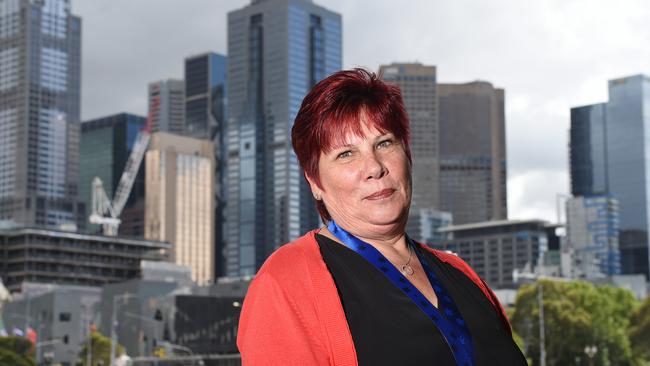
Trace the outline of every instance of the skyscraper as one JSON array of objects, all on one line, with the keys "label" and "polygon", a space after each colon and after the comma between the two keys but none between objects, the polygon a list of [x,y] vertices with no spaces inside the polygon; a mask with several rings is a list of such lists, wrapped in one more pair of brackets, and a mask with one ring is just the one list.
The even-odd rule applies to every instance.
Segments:
[{"label": "skyscraper", "polygon": [[226,82],[228,63],[228,57],[212,52],[202,54],[189,57],[185,59],[185,122],[184,135],[201,139],[208,139],[213,142],[215,163],[214,181],[215,205],[214,225],[216,229],[215,248],[216,276],[223,276],[224,227],[224,208],[226,200],[225,180],[226,164],[227,163],[225,138],[226,130],[227,108],[226,98],[227,86]]},{"label": "skyscraper", "polygon": [[[152,132],[162,131],[177,134],[183,134],[185,127],[185,84],[183,80],[168,79],[155,82],[149,84],[148,91],[149,108],[152,118]],[[153,102],[157,97],[158,104],[154,105]]]},{"label": "skyscraper", "polygon": [[[92,182],[95,177],[99,177],[108,196],[113,198],[126,164],[139,131],[143,128],[146,122],[145,117],[134,115],[126,112],[82,122],[81,127],[79,186],[79,199],[83,201],[90,212],[92,205]],[[128,201],[121,215],[122,222],[119,229],[119,235],[142,237],[144,233],[144,164],[141,164]],[[96,232],[101,229],[100,225],[86,224],[89,232]]]},{"label": "skyscraper", "polygon": [[202,286],[214,280],[215,267],[214,256],[214,239],[215,235],[214,218],[214,146],[209,140],[202,140],[160,132],[152,134],[150,144],[145,159],[146,164],[145,181],[146,192],[145,231],[145,239],[172,242],[172,262],[188,266],[192,269],[192,279]]},{"label": "skyscraper", "polygon": [[0,219],[8,219],[22,224],[54,227],[64,224],[76,223],[80,228],[86,224],[83,204],[77,201],[77,187],[80,111],[80,63],[81,19],[71,14],[69,0],[5,0],[0,5]]},{"label": "skyscraper", "polygon": [[228,53],[229,57],[228,80],[228,134],[227,195],[226,270],[228,275],[253,275],[269,254],[280,245],[317,226],[319,221],[311,193],[304,179],[291,146],[290,130],[303,98],[315,83],[341,68],[341,16],[307,0],[253,0],[250,5],[228,14]]},{"label": "skyscraper", "polygon": [[493,220],[507,219],[507,199],[504,94],[504,90],[495,88],[488,82],[472,82],[464,84],[438,84],[439,106],[439,116],[440,196],[440,210],[452,212],[454,225]]},{"label": "skyscraper", "polygon": [[185,58],[185,116],[186,122],[184,134],[188,136],[203,139],[212,139],[215,134],[221,132],[226,116],[225,104],[226,84],[226,76],[228,61],[228,57],[210,52]]},{"label": "skyscraper", "polygon": [[571,110],[570,144],[569,148],[570,160],[571,192],[573,196],[587,196],[607,194],[609,190],[608,185],[606,155],[606,102],[597,104],[573,108]]},{"label": "skyscraper", "polygon": [[391,63],[393,64],[380,66],[379,73],[384,80],[399,86],[409,118],[411,134],[411,151],[413,163],[412,173],[413,179],[412,203],[409,215],[409,222],[407,228],[412,238],[419,241],[424,241],[432,239],[433,235],[421,235],[426,232],[425,227],[429,226],[431,211],[440,207],[439,192],[439,184],[438,147],[439,139],[438,132],[439,124],[438,119],[437,82],[435,66],[427,66],[417,63]]},{"label": "skyscraper", "polygon": [[620,209],[619,240],[622,272],[628,274],[644,273],[648,277],[650,257],[648,246],[648,229],[650,225],[650,181],[648,177],[650,166],[650,140],[647,136],[650,129],[650,111],[646,107],[650,102],[650,78],[641,74],[609,81],[609,102],[571,109],[571,139],[570,143],[571,187],[573,194],[587,196],[601,194],[607,194],[618,200]]}]

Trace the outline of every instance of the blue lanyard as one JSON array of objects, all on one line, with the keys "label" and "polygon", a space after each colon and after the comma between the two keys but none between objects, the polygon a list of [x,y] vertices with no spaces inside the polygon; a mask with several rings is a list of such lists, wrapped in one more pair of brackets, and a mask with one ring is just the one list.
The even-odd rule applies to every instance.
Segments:
[{"label": "blue lanyard", "polygon": [[329,231],[348,247],[356,252],[382,272],[392,283],[409,297],[433,322],[442,334],[450,348],[456,361],[457,365],[468,366],[475,365],[472,340],[469,331],[463,318],[449,294],[422,256],[419,250],[408,241],[407,243],[416,253],[439,300],[439,308],[434,307],[416,287],[375,248],[371,245],[359,239],[338,226],[332,219],[328,225]]}]

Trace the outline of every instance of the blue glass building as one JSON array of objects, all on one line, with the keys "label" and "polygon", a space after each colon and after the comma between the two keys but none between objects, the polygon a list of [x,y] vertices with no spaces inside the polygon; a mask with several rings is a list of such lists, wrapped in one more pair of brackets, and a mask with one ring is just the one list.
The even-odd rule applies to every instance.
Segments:
[{"label": "blue glass building", "polygon": [[588,196],[606,194],[618,200],[620,209],[619,238],[622,272],[628,274],[644,273],[648,276],[650,268],[649,264],[648,237],[650,201],[650,107],[650,79],[642,74],[609,81],[609,101],[605,103],[571,109],[571,136],[570,149],[571,171],[571,188],[574,195]]},{"label": "blue glass building", "polygon": [[79,151],[81,43],[81,19],[71,14],[70,0],[5,0],[0,3],[0,218],[14,221],[21,224],[51,227],[74,224],[82,228],[85,224],[84,205],[77,201],[77,179]]},{"label": "blue glass building", "polygon": [[228,14],[228,106],[229,114],[227,131],[228,157],[226,224],[226,275],[253,275],[269,254],[279,246],[318,226],[319,220],[310,190],[304,179],[291,146],[290,130],[303,98],[316,82],[341,68],[341,16],[307,0],[253,0],[250,5]]}]

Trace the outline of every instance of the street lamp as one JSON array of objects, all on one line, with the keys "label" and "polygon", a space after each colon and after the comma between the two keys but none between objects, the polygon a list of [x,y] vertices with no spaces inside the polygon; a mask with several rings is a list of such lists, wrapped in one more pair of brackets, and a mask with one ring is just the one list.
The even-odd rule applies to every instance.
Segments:
[{"label": "street lamp", "polygon": [[[158,323],[162,320],[162,315],[157,312],[153,320],[141,315],[129,312],[125,312],[126,316],[139,319],[144,321],[150,325],[151,332],[151,336],[156,340],[157,327]],[[149,339],[146,340],[145,347],[145,354],[151,355],[151,348],[149,345]],[[160,314],[160,318],[156,317]]]},{"label": "street lamp", "polygon": [[118,294],[113,297],[113,302],[111,320],[111,339],[110,362],[110,366],[114,366],[116,357],[116,343],[117,339],[116,330],[116,320],[117,312],[118,300],[122,299],[126,299],[135,297],[137,298],[138,296],[134,294],[128,293],[123,294]]},{"label": "street lamp", "polygon": [[593,360],[595,356],[598,351],[598,349],[596,345],[589,345],[584,347],[584,352],[587,356],[588,357],[590,366],[593,366]]}]

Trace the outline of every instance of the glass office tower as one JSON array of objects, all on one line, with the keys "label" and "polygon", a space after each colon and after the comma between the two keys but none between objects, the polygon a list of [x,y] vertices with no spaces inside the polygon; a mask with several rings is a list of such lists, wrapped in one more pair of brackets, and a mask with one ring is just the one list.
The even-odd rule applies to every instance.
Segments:
[{"label": "glass office tower", "polygon": [[648,277],[649,267],[648,235],[650,202],[649,198],[650,186],[650,110],[650,79],[642,74],[609,81],[609,101],[605,103],[571,109],[571,139],[570,146],[572,194],[588,196],[602,194],[607,194],[618,200],[620,209],[619,240],[622,272],[628,274],[644,273]]},{"label": "glass office tower", "polygon": [[[146,117],[125,113],[117,114],[86,121],[81,124],[79,188],[79,197],[85,204],[89,211],[92,209],[92,182],[95,177],[99,177],[108,196],[112,199],[120,180],[138,134],[145,125]],[[119,228],[119,235],[143,238],[144,230],[144,162],[139,169],[128,200],[120,217],[122,222]],[[88,223],[86,227],[88,232],[94,233],[101,232],[101,226]]]},{"label": "glass office tower", "polygon": [[80,108],[80,63],[81,19],[71,14],[69,0],[5,0],[0,3],[0,218],[14,221],[21,224],[54,227],[73,224],[81,227],[85,225],[84,205],[77,201],[77,190]]},{"label": "glass office tower", "polygon": [[341,68],[341,16],[307,0],[253,0],[250,5],[228,14],[228,115],[227,139],[228,159],[226,223],[226,275],[253,275],[269,254],[280,245],[298,237],[303,233],[318,226],[319,220],[309,188],[305,182],[291,146],[290,130],[303,98],[316,82]]}]

